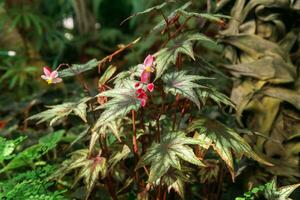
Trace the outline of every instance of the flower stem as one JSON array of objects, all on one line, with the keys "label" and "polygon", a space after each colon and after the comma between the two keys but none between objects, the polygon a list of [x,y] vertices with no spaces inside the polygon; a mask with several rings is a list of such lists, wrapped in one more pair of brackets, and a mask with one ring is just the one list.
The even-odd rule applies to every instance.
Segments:
[{"label": "flower stem", "polygon": [[133,149],[135,154],[138,155],[138,146],[137,142],[136,129],[135,116],[135,112],[136,111],[132,110],[132,115],[133,131]]},{"label": "flower stem", "polygon": [[179,95],[177,93],[174,107],[175,111],[174,109],[173,121],[173,125],[172,128],[173,132],[175,130],[176,120],[177,122],[176,115],[176,110],[178,109],[176,109],[178,106],[179,99]]}]

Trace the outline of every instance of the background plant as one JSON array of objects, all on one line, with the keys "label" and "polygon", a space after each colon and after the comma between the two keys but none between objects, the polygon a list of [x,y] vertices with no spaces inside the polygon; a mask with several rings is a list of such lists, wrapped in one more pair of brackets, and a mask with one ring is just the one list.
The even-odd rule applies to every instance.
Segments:
[{"label": "background plant", "polygon": [[[254,8],[259,20],[264,22],[274,18],[272,22],[281,27],[277,8],[273,13],[273,7],[282,8],[288,4],[272,5],[270,16],[267,3],[237,1],[203,2],[161,2],[157,1],[141,3],[133,0],[120,3],[116,6],[108,1],[58,1],[54,2],[16,1],[2,3],[2,26],[7,31],[4,35],[20,39],[0,41],[7,46],[5,52],[13,50],[17,53],[15,57],[4,56],[2,86],[8,95],[1,97],[1,125],[3,150],[1,181],[0,187],[7,197],[13,199],[20,198],[20,193],[34,199],[88,199],[178,199],[232,199],[246,191],[245,198],[255,198],[258,185],[266,184],[259,193],[267,199],[288,197],[287,193],[280,193],[275,182],[264,184],[277,174],[279,186],[297,183],[297,167],[280,169],[276,159],[265,150],[264,143],[277,143],[279,139],[260,130],[257,116],[248,113],[248,102],[244,107],[235,99],[233,94],[245,94],[234,90],[238,84],[234,81],[231,100],[224,94],[230,94],[231,80],[222,66],[227,68],[243,82],[259,79],[264,80],[257,83],[264,90],[255,90],[247,96],[250,100],[263,98],[267,91],[270,98],[274,83],[286,88],[275,94],[289,94],[289,104],[296,105],[295,96],[287,84],[296,79],[292,69],[293,61],[288,58],[286,52],[254,35],[262,27],[261,22],[256,22],[258,28],[250,35],[232,35],[245,29],[236,27],[251,18],[237,13],[250,13]],[[263,74],[256,74],[250,70],[243,71],[240,63],[251,61],[260,62],[264,57],[263,66],[277,59],[281,72],[274,72],[276,78]],[[63,84],[46,86],[39,77],[45,62],[58,71],[59,77],[63,78]],[[147,71],[147,66],[143,65],[143,59],[149,54],[154,56],[153,71]],[[284,44],[294,52],[297,35]],[[297,0],[287,8],[293,10],[290,18],[297,17]],[[247,47],[249,36],[263,44]],[[296,163],[297,155],[292,152],[291,157]],[[289,195],[297,185],[285,186],[291,188]],[[291,173],[285,178],[281,177],[284,172]],[[10,91],[18,91],[19,95],[12,95]],[[21,41],[18,49],[14,41]],[[244,59],[242,50],[249,54]],[[105,13],[108,9],[110,15],[108,19]],[[27,139],[17,137],[27,135]],[[38,126],[31,121],[36,119]],[[50,135],[41,138],[46,132]],[[229,12],[233,6],[232,17]],[[297,109],[290,108],[294,114]],[[225,58],[220,56],[223,51]],[[35,81],[28,81],[35,77]],[[30,116],[29,120],[22,121]],[[54,132],[60,129],[65,131]],[[241,49],[236,51],[233,47]]]}]

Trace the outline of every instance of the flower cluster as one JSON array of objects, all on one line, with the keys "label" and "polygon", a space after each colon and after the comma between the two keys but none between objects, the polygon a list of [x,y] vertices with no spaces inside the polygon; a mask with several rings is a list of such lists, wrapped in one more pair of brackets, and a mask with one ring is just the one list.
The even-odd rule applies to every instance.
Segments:
[{"label": "flower cluster", "polygon": [[59,76],[58,78],[58,74],[57,70],[51,71],[52,70],[48,67],[44,67],[43,69],[44,73],[44,75],[41,75],[41,78],[47,81],[48,84],[57,83],[63,82],[62,81],[62,80]]},{"label": "flower cluster", "polygon": [[[146,91],[147,90],[151,93],[154,89],[154,84],[152,83],[150,83],[151,73],[153,73],[155,69],[154,68],[154,58],[152,55],[148,55],[145,59],[143,64],[142,67],[142,72],[140,78],[140,82],[139,82],[135,84],[135,88],[137,88],[136,95],[137,93],[137,97],[141,102],[142,107],[144,107],[145,106],[148,99],[148,97]],[[147,89],[146,90],[144,88],[146,84]]]}]

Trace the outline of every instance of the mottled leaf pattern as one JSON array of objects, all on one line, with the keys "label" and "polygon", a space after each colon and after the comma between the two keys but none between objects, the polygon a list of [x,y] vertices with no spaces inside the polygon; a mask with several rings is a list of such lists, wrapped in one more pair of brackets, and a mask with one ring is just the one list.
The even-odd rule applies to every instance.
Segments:
[{"label": "mottled leaf pattern", "polygon": [[140,102],[136,97],[136,92],[134,88],[116,88],[118,89],[114,89],[103,92],[98,95],[99,96],[111,97],[113,99],[111,99],[107,102],[99,107],[97,108],[100,109],[104,109],[93,128],[93,130],[97,130],[101,126],[118,118],[126,116],[131,110],[138,110],[140,107]]},{"label": "mottled leaf pattern", "polygon": [[199,166],[205,166],[195,155],[192,148],[187,145],[194,144],[199,144],[200,141],[192,138],[187,137],[183,132],[170,132],[165,134],[162,138],[160,143],[153,143],[146,153],[142,158],[140,162],[138,163],[137,168],[147,165],[151,164],[149,177],[147,182],[153,182],[162,177],[171,167],[175,168],[179,170],[181,169],[180,159]]},{"label": "mottled leaf pattern", "polygon": [[266,188],[265,189],[263,193],[265,198],[268,200],[293,200],[289,198],[288,198],[294,190],[298,188],[300,185],[299,183],[297,184],[290,185],[277,188],[277,182],[275,178],[274,178],[271,183],[268,183]]},{"label": "mottled leaf pattern", "polygon": [[162,77],[163,82],[165,83],[164,87],[164,91],[167,93],[171,92],[174,96],[175,95],[179,94],[187,98],[196,104],[199,109],[200,109],[200,104],[198,96],[195,90],[197,88],[204,87],[200,85],[195,82],[202,79],[208,79],[205,77],[194,75],[187,75],[187,72],[183,71],[179,71],[181,72],[174,72],[166,74]]},{"label": "mottled leaf pattern", "polygon": [[60,119],[65,117],[69,115],[73,112],[74,112],[74,114],[78,116],[85,122],[87,122],[86,115],[86,111],[87,107],[86,102],[90,100],[92,98],[84,98],[78,102],[71,102],[47,107],[51,108],[47,110],[32,116],[27,119],[30,120],[39,120],[37,124],[50,120],[50,126],[51,126]]},{"label": "mottled leaf pattern", "polygon": [[92,69],[97,67],[99,63],[100,62],[95,59],[93,59],[84,64],[74,64],[69,68],[59,71],[58,72],[59,77],[65,77],[74,76],[81,73]]},{"label": "mottled leaf pattern", "polygon": [[162,49],[155,54],[154,53],[155,58],[156,72],[156,79],[160,78],[163,74],[168,68],[171,64],[176,64],[177,58],[179,54],[184,54],[188,56],[194,60],[195,59],[193,49],[193,42],[196,41],[207,41],[212,43],[216,43],[215,42],[203,34],[197,33],[194,34],[184,34],[175,39],[167,47]]},{"label": "mottled leaf pattern", "polygon": [[205,118],[201,118],[196,120],[189,126],[188,132],[197,131],[195,137],[201,141],[205,141],[205,144],[201,146],[207,150],[211,145],[219,155],[224,161],[228,167],[231,174],[233,181],[235,177],[232,151],[238,155],[244,155],[252,158],[262,163],[268,165],[272,165],[262,159],[258,155],[254,153],[250,146],[243,138],[239,136],[239,134],[232,129],[227,127],[219,122],[218,121]]}]

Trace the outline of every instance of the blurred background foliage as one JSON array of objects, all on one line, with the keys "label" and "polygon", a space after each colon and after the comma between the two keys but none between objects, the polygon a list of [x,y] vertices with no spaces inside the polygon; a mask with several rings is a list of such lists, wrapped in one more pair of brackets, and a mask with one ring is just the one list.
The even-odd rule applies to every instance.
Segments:
[{"label": "blurred background foliage", "polygon": [[[236,0],[204,1],[194,1],[192,6],[200,11],[224,14],[232,17],[221,26],[217,24],[208,25],[200,20],[192,23],[198,23],[199,30],[212,37],[217,36],[221,46],[217,50],[203,44],[203,51],[199,52],[209,59],[196,64],[206,68],[209,62],[216,66],[217,78],[213,83],[216,87],[230,96],[237,109],[235,117],[220,115],[213,106],[203,111],[219,117],[227,124],[245,130],[243,135],[261,156],[275,164],[274,167],[263,167],[249,163],[237,167],[239,176],[234,184],[229,180],[223,180],[222,199],[231,199],[254,187],[270,181],[274,176],[278,176],[278,186],[299,183],[300,167],[300,80],[299,76],[300,54],[300,0]],[[0,135],[14,140],[21,135],[27,135],[30,139],[22,143],[23,149],[37,143],[42,136],[54,131],[41,124],[36,128],[25,120],[33,113],[40,112],[44,105],[60,103],[75,97],[84,97],[84,91],[78,82],[66,79],[63,84],[50,87],[40,79],[42,67],[48,65],[53,69],[62,63],[84,63],[93,58],[100,59],[113,52],[119,47],[132,41],[138,37],[143,37],[141,42],[117,57],[113,62],[121,70],[136,63],[141,63],[146,54],[151,53],[160,46],[163,36],[156,30],[150,30],[163,19],[160,12],[156,12],[133,18],[120,26],[121,21],[133,14],[165,1],[158,0],[14,0],[0,0]],[[220,180],[213,180],[221,170],[217,164],[218,160],[212,160],[210,171],[200,171],[199,175],[205,184],[213,187],[205,192],[215,192],[213,186]],[[59,140],[68,145],[86,127],[79,127],[75,119],[56,128],[67,130],[68,134]],[[90,72],[85,75],[87,81],[92,87],[91,92],[96,95],[98,76]],[[164,11],[166,15],[186,2],[177,1],[168,5]],[[53,166],[43,165],[44,174],[32,184],[37,187],[41,178],[51,173]],[[190,187],[191,196],[195,197],[201,186]],[[78,188],[71,196],[79,198],[82,188]],[[21,178],[29,179],[37,174],[20,174]],[[45,190],[61,189],[51,183]],[[17,177],[11,180],[11,185],[21,182]],[[300,199],[300,194],[295,191],[293,198]],[[55,151],[48,157],[58,159]],[[59,191],[54,199],[63,199]],[[104,191],[100,191],[94,196],[97,198]]]}]

